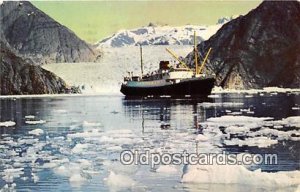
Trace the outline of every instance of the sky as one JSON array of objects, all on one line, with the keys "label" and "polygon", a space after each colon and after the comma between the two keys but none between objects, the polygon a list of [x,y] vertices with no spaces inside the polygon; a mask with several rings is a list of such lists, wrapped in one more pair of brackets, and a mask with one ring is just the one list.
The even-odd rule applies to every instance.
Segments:
[{"label": "sky", "polygon": [[261,1],[255,0],[246,0],[242,1],[232,0],[217,0],[213,1],[195,0],[190,1],[168,0],[151,0],[127,1],[123,0],[113,1],[75,1],[69,0],[67,1],[32,1],[33,4],[47,14],[76,33],[82,39],[90,43],[95,43],[109,36],[122,29],[130,29],[148,25],[150,22],[162,25],[179,26],[188,24],[199,25],[212,25],[216,23],[218,19],[226,16],[239,15],[244,15],[259,5]]}]

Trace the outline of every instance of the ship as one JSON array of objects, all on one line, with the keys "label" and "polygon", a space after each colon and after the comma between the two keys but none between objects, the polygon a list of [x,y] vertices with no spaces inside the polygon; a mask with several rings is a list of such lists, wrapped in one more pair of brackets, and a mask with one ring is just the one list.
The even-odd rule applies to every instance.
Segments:
[{"label": "ship", "polygon": [[205,97],[212,93],[211,92],[214,86],[215,82],[215,78],[202,73],[205,64],[211,51],[211,47],[208,51],[203,60],[202,64],[198,67],[198,53],[196,43],[196,33],[194,33],[194,41],[195,69],[191,69],[170,50],[167,48],[166,50],[179,62],[172,66],[169,61],[159,61],[159,69],[149,74],[149,73],[144,75],[143,68],[142,46],[140,46],[141,66],[141,75],[137,76],[131,75],[134,73],[130,72],[128,76],[124,77],[124,81],[121,86],[121,93],[128,97],[142,96],[194,96],[198,96]]}]

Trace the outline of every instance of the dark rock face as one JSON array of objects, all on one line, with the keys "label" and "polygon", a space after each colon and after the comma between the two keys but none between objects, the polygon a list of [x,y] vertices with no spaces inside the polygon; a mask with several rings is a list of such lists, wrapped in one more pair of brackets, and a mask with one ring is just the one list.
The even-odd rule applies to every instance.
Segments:
[{"label": "dark rock face", "polygon": [[66,85],[63,80],[52,73],[48,71],[43,69],[39,66],[34,66],[31,60],[25,60],[18,56],[5,45],[4,43],[0,42],[0,85],[1,83],[0,91],[1,95],[26,94],[45,94],[62,93],[66,92]]},{"label": "dark rock face", "polygon": [[[268,86],[272,86],[298,88],[300,87],[300,2],[294,1],[264,1],[255,9],[251,11],[246,15],[233,20],[226,24],[213,36],[208,40],[198,45],[198,49],[200,54],[206,53],[211,46],[212,50],[208,64],[206,66],[206,71],[216,75],[218,85],[228,88],[239,88],[243,89],[256,88],[260,88]],[[187,56],[186,60],[190,65],[194,65],[194,55],[191,53]]]},{"label": "dark rock face", "polygon": [[40,64],[54,62],[70,62],[93,61],[99,56],[93,49],[92,47],[79,38],[71,31],[57,22],[35,7],[30,2],[24,1],[20,2],[6,1],[0,6],[0,23],[1,21],[0,36],[2,41],[6,41],[9,45],[12,48],[21,56],[25,58],[31,58],[35,63]]}]

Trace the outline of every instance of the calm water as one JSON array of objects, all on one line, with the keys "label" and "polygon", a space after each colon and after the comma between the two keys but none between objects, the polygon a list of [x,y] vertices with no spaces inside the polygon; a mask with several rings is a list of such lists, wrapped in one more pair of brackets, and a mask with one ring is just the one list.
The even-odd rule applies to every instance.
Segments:
[{"label": "calm water", "polygon": [[[267,94],[261,95],[257,94],[251,95],[223,94],[216,98],[203,100],[199,99],[166,99],[126,100],[120,96],[87,96],[65,97],[23,98],[1,98],[1,122],[13,121],[17,124],[12,127],[0,127],[0,188],[13,187],[20,191],[89,191],[200,191],[220,190],[235,191],[272,190],[255,185],[245,185],[190,184],[180,183],[181,179],[183,166],[176,166],[160,172],[147,165],[127,166],[120,164],[119,155],[122,150],[129,149],[148,149],[165,152],[200,151],[205,152],[214,151],[218,152],[225,151],[232,153],[278,153],[278,165],[260,166],[263,171],[271,172],[300,170],[299,140],[281,140],[276,144],[267,147],[227,146],[221,143],[209,145],[208,147],[196,145],[195,138],[201,131],[198,125],[204,122],[209,118],[227,115],[262,117],[272,117],[276,120],[293,116],[299,116],[300,95],[294,94]],[[36,130],[44,130],[38,135],[29,131]],[[296,128],[284,127],[285,131]],[[256,169],[259,167],[253,167],[249,169]],[[293,191],[294,187],[287,190]],[[34,121],[44,120],[39,122]]]}]

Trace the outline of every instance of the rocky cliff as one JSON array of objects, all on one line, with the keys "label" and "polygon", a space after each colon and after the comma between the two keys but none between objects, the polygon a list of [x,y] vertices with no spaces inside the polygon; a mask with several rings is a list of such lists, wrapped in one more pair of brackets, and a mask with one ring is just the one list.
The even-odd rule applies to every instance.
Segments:
[{"label": "rocky cliff", "polygon": [[60,24],[35,7],[30,2],[24,1],[19,2],[15,1],[5,1],[0,6],[0,24],[1,22],[0,34],[2,41],[7,43],[11,48],[21,56],[25,58],[31,58],[36,64],[40,64],[54,62],[70,62],[93,61],[100,55],[96,53],[93,48],[74,34],[74,33],[64,26]]},{"label": "rocky cliff", "polygon": [[[237,18],[222,26],[215,35],[208,40],[198,45],[199,54],[202,55],[207,52],[211,46],[212,50],[208,64],[206,66],[206,72],[216,74],[218,85],[228,88],[238,88],[243,89],[256,88],[260,88],[268,86],[291,87],[300,88],[300,2],[296,1],[264,1],[255,9],[251,11],[246,15]],[[187,57],[185,61],[194,66],[194,56],[191,52]]]},{"label": "rocky cliff", "polygon": [[24,60],[24,59],[18,56],[4,44],[5,43],[0,42],[0,85],[1,83],[0,91],[1,95],[27,94],[41,94],[64,93],[66,90],[66,85],[63,80],[52,73],[48,71],[43,69],[39,66],[33,65],[33,62],[29,59]]}]

